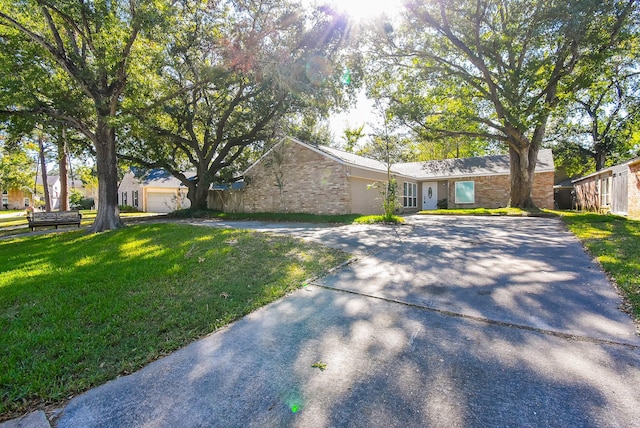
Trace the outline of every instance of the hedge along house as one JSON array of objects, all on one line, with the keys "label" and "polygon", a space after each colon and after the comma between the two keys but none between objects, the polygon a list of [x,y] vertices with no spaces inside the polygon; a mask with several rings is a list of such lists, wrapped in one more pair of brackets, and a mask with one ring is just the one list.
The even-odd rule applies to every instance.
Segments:
[{"label": "hedge along house", "polygon": [[[373,187],[374,183],[387,183],[387,164],[334,148],[305,143],[290,137],[280,142],[244,172],[245,187],[234,190],[217,189],[209,191],[209,208],[224,211],[249,212],[289,212],[323,214],[380,214],[382,210],[382,189]],[[398,200],[403,212],[444,208],[504,207],[508,203],[510,186],[509,167],[509,156],[505,155],[425,162],[405,163],[391,165],[391,174],[398,184]],[[540,208],[553,208],[553,184],[554,168],[551,150],[541,150],[534,179],[533,199]]]},{"label": "hedge along house", "polygon": [[621,215],[625,215],[636,218],[640,218],[640,157],[617,165],[613,166],[574,180],[574,184],[578,209],[590,211],[605,211]]},{"label": "hedge along house", "polygon": [[[120,183],[118,190],[118,205],[123,206],[130,206],[144,212],[165,213],[171,212],[176,210],[190,207],[190,202],[187,198],[187,189],[179,180],[163,169],[144,170],[136,168],[132,168],[124,176]],[[195,173],[186,173],[187,177],[194,176]]]}]

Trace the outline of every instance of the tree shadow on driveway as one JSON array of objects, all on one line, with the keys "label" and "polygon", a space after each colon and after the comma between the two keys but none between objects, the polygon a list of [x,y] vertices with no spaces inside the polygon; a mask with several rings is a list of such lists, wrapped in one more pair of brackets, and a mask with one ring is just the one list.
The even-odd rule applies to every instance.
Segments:
[{"label": "tree shadow on driveway", "polygon": [[[209,426],[240,427],[425,426],[632,426],[640,416],[639,403],[640,359],[637,350],[622,346],[566,340],[552,335],[484,323],[409,306],[310,286],[258,311],[224,329],[130,375],[114,381],[72,400],[58,421],[58,427]],[[318,361],[326,365],[325,371],[312,366]]]},{"label": "tree shadow on driveway", "polygon": [[379,249],[373,254],[360,257],[359,261],[315,283],[322,286],[493,321],[566,334],[640,345],[632,319],[620,310],[621,300],[601,270],[585,252],[577,239],[556,219],[526,218],[510,218],[429,217],[417,222],[391,245]]}]

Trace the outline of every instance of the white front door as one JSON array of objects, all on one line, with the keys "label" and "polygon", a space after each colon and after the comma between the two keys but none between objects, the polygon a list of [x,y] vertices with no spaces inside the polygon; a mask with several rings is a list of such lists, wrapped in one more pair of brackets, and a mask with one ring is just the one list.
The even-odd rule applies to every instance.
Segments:
[{"label": "white front door", "polygon": [[437,194],[437,182],[422,182],[422,210],[433,210],[437,209],[437,203],[438,199]]}]

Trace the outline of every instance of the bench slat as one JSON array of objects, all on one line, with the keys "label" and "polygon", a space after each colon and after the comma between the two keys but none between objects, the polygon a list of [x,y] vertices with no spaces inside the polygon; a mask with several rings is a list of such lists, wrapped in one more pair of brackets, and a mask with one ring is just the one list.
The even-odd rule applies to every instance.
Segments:
[{"label": "bench slat", "polygon": [[81,222],[82,216],[79,211],[61,211],[57,212],[32,212],[28,214],[27,219],[30,227],[34,230],[36,226],[56,226],[56,228],[60,225],[72,225],[77,224],[79,228]]}]

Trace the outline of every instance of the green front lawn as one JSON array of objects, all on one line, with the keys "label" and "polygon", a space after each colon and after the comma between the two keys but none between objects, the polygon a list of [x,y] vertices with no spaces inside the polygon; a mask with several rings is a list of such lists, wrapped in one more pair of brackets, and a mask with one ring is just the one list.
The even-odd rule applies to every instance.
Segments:
[{"label": "green front lawn", "polygon": [[640,321],[640,221],[612,215],[604,215],[589,213],[580,213],[564,212],[560,214],[570,230],[580,239],[588,250],[601,264],[603,268],[618,286],[626,302],[627,309],[637,321]]},{"label": "green front lawn", "polygon": [[250,220],[254,221],[287,222],[322,223],[351,224],[355,222],[363,216],[356,214],[334,215],[323,215],[300,213],[227,213],[211,210],[196,210],[186,209],[173,212],[168,215],[169,218],[202,218],[228,220]]},{"label": "green front lawn", "polygon": [[83,231],[16,238],[0,242],[0,350],[0,420],[49,404],[59,403],[76,394],[121,375],[133,372],[148,363],[239,318],[303,285],[305,281],[348,259],[346,253],[287,237],[237,230],[218,229],[176,224],[147,224],[130,226],[119,231],[88,235]]},{"label": "green front lawn", "polygon": [[418,214],[429,215],[453,215],[476,216],[546,216],[550,215],[546,210],[534,209],[525,210],[518,208],[505,207],[505,208],[490,209],[486,208],[475,208],[465,209],[461,208],[455,209],[442,209],[419,211]]}]

